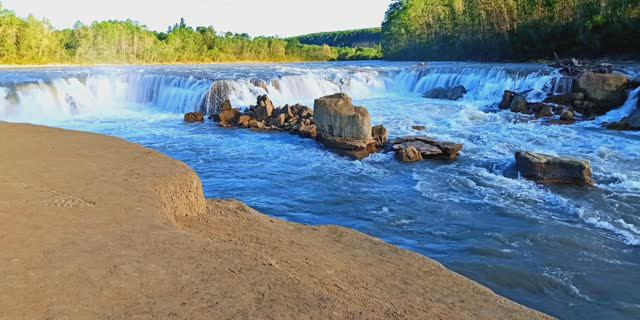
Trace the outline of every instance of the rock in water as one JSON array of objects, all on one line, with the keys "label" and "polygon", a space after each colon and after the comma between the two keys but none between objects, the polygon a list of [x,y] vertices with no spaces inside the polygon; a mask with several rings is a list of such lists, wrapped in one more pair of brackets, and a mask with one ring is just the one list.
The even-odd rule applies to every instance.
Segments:
[{"label": "rock in water", "polygon": [[396,159],[403,162],[413,162],[422,161],[423,159],[422,155],[416,148],[412,146],[408,146],[408,147],[396,152]]},{"label": "rock in water", "polygon": [[593,186],[592,171],[589,161],[572,158],[551,156],[537,153],[520,151],[515,154],[517,169],[522,176],[530,180],[545,184],[571,184],[581,186]]},{"label": "rock in water", "polygon": [[229,99],[229,97],[233,91],[233,83],[228,80],[221,80],[215,82],[211,88],[206,100],[203,108],[207,113],[211,115],[216,114],[222,110],[222,107],[225,101]]},{"label": "rock in water", "polygon": [[573,111],[569,110],[564,110],[561,114],[560,119],[561,121],[570,122],[574,122],[575,120],[575,114]]},{"label": "rock in water", "polygon": [[188,123],[196,123],[200,122],[200,123],[205,121],[205,117],[203,113],[199,112],[194,112],[190,113],[186,113],[184,116],[184,121]]},{"label": "rock in water", "polygon": [[313,119],[316,126],[319,141],[329,148],[340,154],[352,157],[358,159],[362,159],[377,151],[376,142],[372,136],[371,118],[366,108],[362,107],[353,106],[352,99],[345,94],[341,93],[323,97],[315,100],[314,104]]},{"label": "rock in water", "polygon": [[218,112],[216,119],[220,124],[221,126],[225,127],[229,127],[233,126],[237,124],[240,116],[240,111],[237,109],[233,109],[230,100],[226,99],[223,103],[221,107],[221,111]]},{"label": "rock in water", "polygon": [[375,141],[376,141],[376,145],[379,149],[383,149],[388,142],[389,138],[388,140],[389,135],[388,131],[385,127],[381,125],[377,125],[377,126],[372,127],[372,136]]},{"label": "rock in water", "polygon": [[458,100],[464,97],[467,92],[466,88],[463,86],[457,86],[452,88],[446,88],[440,87],[429,90],[422,95],[426,98],[437,99]]},{"label": "rock in water", "polygon": [[504,92],[502,100],[499,105],[499,109],[510,109],[513,98],[516,94],[515,92],[509,91],[508,90]]},{"label": "rock in water", "polygon": [[512,112],[521,113],[528,113],[529,109],[528,108],[528,104],[526,99],[523,95],[516,94],[512,97],[510,105],[510,109]]},{"label": "rock in water", "polygon": [[604,74],[589,72],[585,72],[575,81],[577,91],[584,93],[586,100],[591,103],[582,113],[599,115],[603,114],[624,104],[628,95],[627,91],[628,81],[626,76],[619,74]]},{"label": "rock in water", "polygon": [[[413,151],[409,152],[408,148],[413,148],[419,152],[421,156],[419,160],[426,159],[431,159],[456,160],[464,146],[463,144],[458,144],[450,142],[439,142],[431,138],[423,136],[409,136],[399,138],[391,142],[391,148],[396,154],[396,158],[402,161],[405,161],[402,159],[417,159],[411,155]],[[409,162],[417,161],[418,160],[413,160]]]},{"label": "rock in water", "polygon": [[273,103],[271,101],[266,94],[262,96],[259,96],[257,100],[257,105],[255,109],[255,116],[256,120],[261,121],[263,121],[272,116],[274,109]]}]

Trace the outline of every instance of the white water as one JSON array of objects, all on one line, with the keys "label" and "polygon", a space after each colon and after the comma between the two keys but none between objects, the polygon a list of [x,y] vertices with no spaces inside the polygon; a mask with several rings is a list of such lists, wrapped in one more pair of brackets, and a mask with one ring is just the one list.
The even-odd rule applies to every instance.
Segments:
[{"label": "white water", "polygon": [[254,103],[257,95],[268,94],[276,105],[302,103],[310,105],[315,98],[342,91],[357,99],[387,96],[418,96],[431,88],[464,85],[468,90],[465,100],[475,102],[480,105],[498,101],[505,90],[521,91],[533,89],[528,95],[531,100],[543,99],[548,93],[561,93],[570,90],[562,76],[538,69],[509,70],[503,67],[476,66],[420,68],[411,67],[399,68],[380,68],[314,69],[284,66],[275,66],[263,71],[264,78],[260,79],[265,85],[257,86],[247,77],[243,75],[217,80],[205,76],[200,77],[166,74],[146,73],[142,70],[123,72],[107,72],[74,77],[58,78],[52,80],[0,85],[0,120],[23,121],[35,121],[58,120],[79,116],[107,116],[129,111],[139,111],[149,107],[159,113],[182,113],[209,109],[208,105],[212,87],[216,81],[224,81],[230,89],[229,97],[234,106],[247,107]]}]

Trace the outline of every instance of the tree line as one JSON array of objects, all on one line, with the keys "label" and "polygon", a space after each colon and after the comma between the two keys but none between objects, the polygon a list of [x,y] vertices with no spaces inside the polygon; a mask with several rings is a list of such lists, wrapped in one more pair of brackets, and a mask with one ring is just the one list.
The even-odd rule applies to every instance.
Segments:
[{"label": "tree line", "polygon": [[57,30],[46,20],[40,20],[33,17],[23,18],[16,16],[14,12],[3,8],[0,3],[0,64],[41,64],[64,63],[82,64],[101,63],[199,63],[245,61],[324,61],[339,59],[339,50],[326,45],[305,45],[296,39],[283,39],[275,37],[261,37],[251,38],[248,34],[219,33],[211,27],[190,27],[182,20],[165,32],[154,32],[137,22],[129,20],[96,22],[90,25],[76,23],[72,29]]},{"label": "tree line", "polygon": [[552,59],[555,53],[561,56],[592,57],[610,56],[624,58],[637,58],[640,50],[640,0],[393,0],[387,12],[382,27],[382,48],[387,59],[416,60],[431,59],[474,60],[519,60]]}]

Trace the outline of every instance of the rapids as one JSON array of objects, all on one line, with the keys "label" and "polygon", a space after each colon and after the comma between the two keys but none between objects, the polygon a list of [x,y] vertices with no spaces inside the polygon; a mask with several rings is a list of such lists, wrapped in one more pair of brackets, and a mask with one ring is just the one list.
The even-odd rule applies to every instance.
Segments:
[{"label": "rapids", "polygon": [[[640,318],[640,203],[640,134],[603,130],[600,123],[618,120],[631,112],[640,92],[634,91],[626,105],[598,119],[567,126],[557,126],[494,108],[504,90],[527,91],[528,100],[541,100],[549,94],[571,91],[571,81],[546,66],[531,64],[434,63],[425,68],[416,67],[416,63],[364,62],[360,63],[319,63],[276,65],[155,66],[107,68],[49,68],[0,71],[0,120],[36,123],[114,135],[153,148],[189,164],[200,174],[208,197],[239,199],[263,212],[282,219],[309,224],[336,224],[350,227],[430,257],[516,301],[563,319]],[[374,124],[385,124],[392,137],[416,133],[411,125],[426,125],[425,135],[466,144],[457,163],[427,162],[408,165],[395,162],[390,154],[377,154],[360,162],[330,154],[315,142],[284,133],[258,133],[246,130],[217,128],[216,124],[188,125],[181,122],[183,112],[213,110],[221,87],[229,93],[234,106],[245,107],[255,102],[256,95],[268,93],[276,105],[300,102],[311,106],[314,98],[341,91],[351,95],[356,103],[369,108]],[[591,189],[543,186],[518,178],[514,171],[514,151],[525,150],[585,158],[592,162],[597,187]],[[420,94],[432,87],[464,85],[470,92],[458,102],[423,99]],[[624,66],[630,74],[638,71],[638,67]]]}]

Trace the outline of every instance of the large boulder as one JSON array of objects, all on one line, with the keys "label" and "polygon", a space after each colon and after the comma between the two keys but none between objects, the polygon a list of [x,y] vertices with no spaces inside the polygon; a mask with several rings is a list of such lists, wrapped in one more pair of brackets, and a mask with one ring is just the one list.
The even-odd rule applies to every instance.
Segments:
[{"label": "large boulder", "polygon": [[358,159],[364,158],[370,154],[377,151],[376,142],[372,136],[371,118],[366,108],[354,106],[350,97],[342,93],[332,95],[323,97],[315,100],[314,104],[313,119],[317,129],[318,138],[324,145],[338,153]]},{"label": "large boulder", "polygon": [[222,107],[225,101],[228,100],[232,93],[234,84],[231,80],[221,80],[215,82],[212,86],[209,93],[206,98],[205,103],[202,109],[208,114],[212,115],[216,114],[222,110]]},{"label": "large boulder", "polygon": [[428,98],[435,99],[458,100],[464,97],[467,92],[466,88],[463,86],[455,86],[457,87],[447,88],[440,87],[429,90],[423,94],[423,97]]},{"label": "large boulder", "polygon": [[590,102],[586,111],[595,114],[603,114],[622,105],[626,101],[628,94],[627,90],[628,86],[628,81],[627,77],[621,74],[605,74],[589,72],[585,72],[577,78],[575,82],[575,91],[584,93],[586,101]]},{"label": "large boulder", "polygon": [[559,157],[536,153],[520,151],[515,154],[517,169],[522,177],[544,184],[571,184],[581,186],[593,186],[592,171],[589,161],[565,157]]},{"label": "large boulder", "polygon": [[[465,145],[449,142],[440,142],[425,136],[409,136],[399,138],[391,142],[391,148],[396,154],[396,158],[402,161],[411,162],[426,159],[456,160],[464,146]],[[414,156],[414,149],[420,153],[420,158]],[[411,161],[406,161],[408,159]]]},{"label": "large boulder", "polygon": [[184,116],[184,121],[188,123],[200,123],[205,121],[205,117],[203,113],[199,112],[194,112],[190,113],[186,113]]}]

